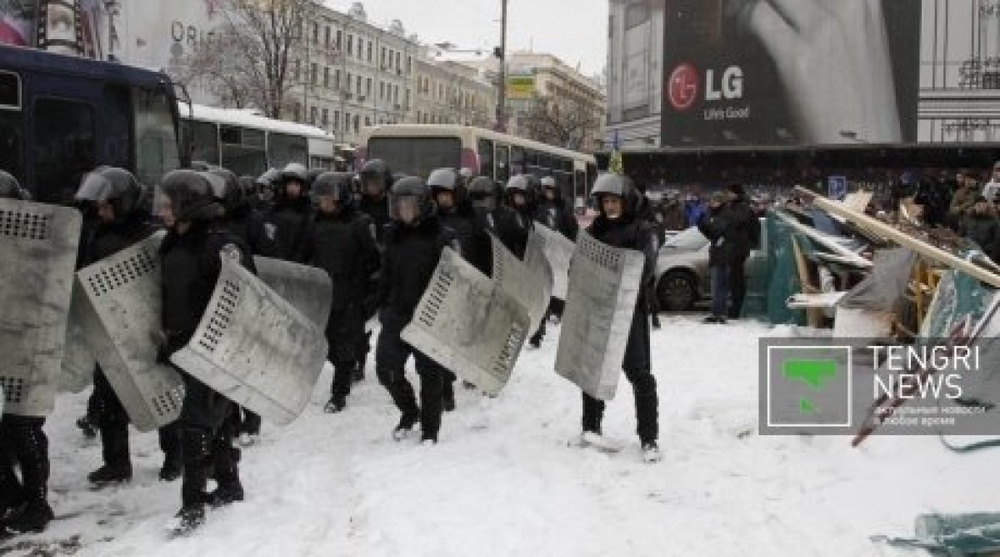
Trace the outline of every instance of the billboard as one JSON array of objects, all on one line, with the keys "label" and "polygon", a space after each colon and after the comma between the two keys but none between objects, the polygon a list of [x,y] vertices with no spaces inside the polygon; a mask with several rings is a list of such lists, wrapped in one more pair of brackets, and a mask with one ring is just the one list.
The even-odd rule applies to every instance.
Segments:
[{"label": "billboard", "polygon": [[819,145],[845,143],[893,143],[917,141],[921,29],[921,10],[918,3],[905,0],[857,0],[832,2],[820,0],[665,0],[661,144],[672,147],[764,145]]}]

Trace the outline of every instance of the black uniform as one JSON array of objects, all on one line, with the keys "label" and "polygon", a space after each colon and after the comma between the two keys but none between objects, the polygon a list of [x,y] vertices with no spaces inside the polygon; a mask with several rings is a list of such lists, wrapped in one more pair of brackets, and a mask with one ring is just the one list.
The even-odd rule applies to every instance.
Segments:
[{"label": "black uniform", "polygon": [[[88,477],[91,481],[97,483],[123,481],[131,478],[132,470],[127,426],[130,420],[122,404],[99,365],[94,370],[94,389],[88,404],[88,419],[94,420],[100,429],[104,465]],[[81,268],[106,258],[146,238],[156,230],[154,226],[148,223],[144,215],[138,213],[126,221],[110,224],[97,224],[92,227],[79,266]],[[182,466],[180,431],[177,425],[171,424],[159,429],[159,443],[165,457],[160,477],[165,480],[175,479],[180,473]]]},{"label": "black uniform", "polygon": [[[655,444],[658,437],[658,403],[655,378],[651,372],[650,335],[646,301],[646,289],[640,289],[626,346],[625,356],[622,364],[626,377],[633,384],[637,422],[637,433],[643,445]],[[648,223],[640,219],[628,216],[613,220],[606,218],[602,213],[586,230],[596,239],[611,246],[636,250],[643,252],[645,259],[643,270],[643,284],[652,280],[657,258],[655,231]],[[584,431],[590,431],[600,434],[605,402],[583,393],[583,414],[582,423]]]},{"label": "black uniform", "polygon": [[303,253],[305,234],[313,211],[311,202],[307,195],[302,195],[290,200],[286,195],[282,195],[277,199],[273,208],[264,218],[264,230],[267,243],[273,243],[273,252],[271,256],[279,259],[300,263],[304,261]]},{"label": "black uniform", "polygon": [[759,246],[760,236],[760,224],[742,188],[739,188],[735,198],[728,203],[726,207],[729,219],[733,227],[733,238],[735,242],[729,269],[729,284],[731,300],[728,310],[728,317],[736,319],[741,315],[746,292],[746,282],[745,263],[751,251]]},{"label": "black uniform", "polygon": [[[420,419],[423,439],[436,441],[440,426],[442,409],[442,393],[445,371],[443,367],[402,340],[400,334],[404,326],[411,320],[413,313],[429,283],[444,247],[455,244],[454,235],[433,216],[426,216],[416,225],[393,224],[388,227],[378,290],[378,306],[382,308],[379,315],[382,326],[376,349],[376,370],[380,383],[386,387],[402,415],[398,429],[409,429]],[[420,402],[419,407],[410,383],[405,379],[404,368],[407,360],[412,353],[421,382]]]},{"label": "black uniform", "polygon": [[327,272],[333,284],[333,299],[326,332],[329,347],[328,360],[334,365],[334,375],[331,387],[331,402],[342,408],[346,396],[350,393],[351,379],[359,358],[359,347],[366,344],[365,327],[367,307],[374,305],[374,300],[366,302],[366,298],[373,295],[369,288],[370,276],[378,269],[380,254],[374,238],[375,226],[369,215],[355,211],[350,205],[346,205],[338,215],[317,210],[307,231],[304,244],[306,262]]},{"label": "black uniform", "polygon": [[376,241],[380,248],[384,248],[385,244],[385,234],[387,227],[391,221],[388,208],[388,203],[386,195],[376,199],[363,195],[357,209],[369,216],[375,224],[376,236]]},{"label": "black uniform", "polygon": [[273,258],[277,257],[278,248],[276,241],[268,237],[265,227],[264,215],[248,202],[235,210],[231,213],[227,213],[226,220],[226,226],[231,232],[244,241],[253,254]]},{"label": "black uniform", "polygon": [[[231,245],[238,248],[242,265],[254,271],[252,256],[249,249],[241,240],[222,228],[202,221],[195,221],[183,235],[171,230],[160,247],[163,305],[162,325],[167,341],[163,355],[165,363],[170,354],[186,345],[194,333],[207,307],[221,269],[220,252],[232,253]],[[242,499],[243,492],[236,469],[240,451],[232,447],[233,430],[227,426],[233,422],[225,419],[232,413],[232,403],[222,395],[174,365],[183,376],[186,391],[179,423],[183,429],[184,477],[182,496],[183,509],[199,509],[211,499],[223,502]],[[208,469],[213,464],[218,488],[211,498],[205,492]]]},{"label": "black uniform", "polygon": [[529,235],[533,227],[532,219],[523,213],[505,206],[500,206],[487,214],[485,218],[487,229],[495,235],[514,255],[523,260]]}]

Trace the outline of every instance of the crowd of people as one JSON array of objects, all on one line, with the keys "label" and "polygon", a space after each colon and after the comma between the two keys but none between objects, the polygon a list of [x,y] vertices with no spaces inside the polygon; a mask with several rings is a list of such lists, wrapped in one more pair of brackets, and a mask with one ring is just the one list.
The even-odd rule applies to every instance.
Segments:
[{"label": "crowd of people", "polygon": [[[141,184],[124,168],[100,167],[83,176],[74,198],[84,217],[77,268],[88,266],[165,230],[160,246],[162,329],[154,334],[158,343],[157,362],[175,369],[184,380],[185,392],[180,418],[158,430],[163,457],[160,480],[181,480],[181,508],[176,517],[175,532],[187,533],[204,522],[206,509],[243,500],[244,492],[239,473],[240,447],[252,444],[260,432],[261,417],[235,404],[171,361],[171,356],[191,340],[207,307],[226,256],[255,274],[254,255],[314,266],[326,272],[334,286],[331,308],[325,331],[333,377],[324,411],[336,415],[347,410],[352,383],[364,380],[372,332],[366,324],[377,314],[380,328],[375,347],[375,374],[401,415],[391,437],[401,440],[419,432],[421,444],[436,445],[444,412],[455,410],[454,373],[403,340],[401,330],[410,321],[445,248],[453,249],[484,274],[492,273],[492,233],[513,255],[523,259],[531,229],[542,224],[574,241],[580,229],[554,178],[519,175],[502,184],[452,168],[437,169],[427,177],[396,175],[383,161],[369,160],[358,174],[310,171],[296,162],[253,178],[203,164],[167,173],[154,189]],[[54,515],[47,499],[49,468],[45,415],[20,415],[7,406],[0,422],[0,538],[43,530]],[[586,229],[595,239],[611,246],[643,252],[643,282],[651,284],[663,231],[640,190],[625,176],[601,174],[592,188],[599,214]],[[100,436],[103,464],[87,478],[98,489],[132,479],[127,410],[98,364],[85,416],[76,422],[86,436]],[[656,382],[652,374],[649,332],[652,289],[644,288],[636,305],[622,368],[634,388],[638,434],[646,462],[659,461]],[[600,436],[604,402],[582,393],[582,432]],[[11,175],[0,171],[0,197],[31,200]],[[544,340],[545,321],[562,313],[562,303],[554,298],[528,345],[538,348]],[[419,395],[406,377],[405,366],[412,355],[419,378]],[[720,246],[728,237],[727,213],[716,215]]]}]

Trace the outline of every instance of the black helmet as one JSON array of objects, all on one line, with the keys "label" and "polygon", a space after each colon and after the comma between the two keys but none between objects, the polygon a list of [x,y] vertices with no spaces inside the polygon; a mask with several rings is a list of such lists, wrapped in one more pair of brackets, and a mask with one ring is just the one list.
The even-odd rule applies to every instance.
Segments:
[{"label": "black helmet", "polygon": [[169,172],[163,178],[160,185],[160,192],[171,201],[173,214],[177,221],[185,222],[204,221],[216,219],[222,214],[222,207],[215,201],[211,185],[205,174],[187,169],[182,169]]},{"label": "black helmet", "polygon": [[281,179],[282,175],[278,169],[270,168],[262,174],[256,179],[256,183],[261,187],[265,189],[270,189],[276,186]]},{"label": "black helmet", "polygon": [[133,174],[122,168],[107,166],[102,166],[84,175],[75,196],[76,202],[88,204],[107,203],[113,206],[115,222],[121,222],[142,208],[146,191],[137,181]]},{"label": "black helmet", "polygon": [[[388,165],[380,159],[373,159],[366,162],[359,173],[362,194],[374,197],[380,196],[382,192],[388,191],[391,187],[395,180],[392,172]],[[368,186],[375,186],[379,189],[375,192],[368,192]]]},{"label": "black helmet", "polygon": [[246,198],[243,190],[240,186],[239,179],[233,172],[225,168],[219,167],[214,167],[205,173],[212,186],[213,194],[217,201],[221,203],[225,209],[228,215],[236,211],[246,203]]},{"label": "black helmet", "polygon": [[561,198],[561,189],[558,185],[554,177],[550,176],[546,176],[541,178],[540,183],[542,190],[551,190],[555,192],[556,199]]},{"label": "black helmet", "polygon": [[328,196],[340,203],[341,207],[347,208],[352,205],[353,199],[353,188],[354,175],[346,172],[332,172],[328,171],[322,173],[317,176],[313,184],[311,192],[314,202],[318,202],[318,197]]},{"label": "black helmet", "polygon": [[[421,220],[433,214],[434,205],[431,201],[429,188],[421,178],[413,176],[407,176],[396,181],[392,187],[390,201],[390,214],[393,219],[408,224],[415,224]],[[412,211],[410,220],[405,219],[407,207]]]},{"label": "black helmet", "polygon": [[520,174],[510,178],[506,186],[506,199],[508,204],[514,208],[513,197],[515,193],[522,193],[525,197],[528,209],[532,209],[536,206],[540,192],[540,182],[536,176],[529,174]]},{"label": "black helmet", "polygon": [[485,176],[479,176],[472,179],[468,186],[468,194],[472,204],[476,208],[491,211],[497,207],[499,203],[499,199],[500,186],[491,179]]},{"label": "black helmet", "polygon": [[598,208],[603,215],[603,208],[600,202],[601,195],[614,195],[620,197],[623,201],[624,216],[635,216],[638,212],[642,200],[642,196],[629,177],[612,173],[600,173],[596,179],[591,191],[591,196],[596,199]]},{"label": "black helmet", "polygon": [[14,176],[5,171],[0,170],[0,198],[6,198],[20,200],[30,200],[30,197],[25,190],[20,187],[20,185]]}]

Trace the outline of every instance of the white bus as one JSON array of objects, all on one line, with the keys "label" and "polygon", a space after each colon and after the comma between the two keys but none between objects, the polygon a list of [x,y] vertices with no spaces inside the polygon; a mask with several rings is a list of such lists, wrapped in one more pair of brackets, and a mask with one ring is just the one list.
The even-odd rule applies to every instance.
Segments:
[{"label": "white bus", "polygon": [[179,107],[185,137],[188,142],[192,161],[202,161],[227,168],[239,175],[258,176],[269,168],[280,168],[291,162],[298,162],[310,168],[334,169],[334,136],[317,127],[263,117],[255,109],[224,109],[180,102]]},{"label": "white bus", "polygon": [[554,177],[561,188],[565,199],[585,200],[596,175],[596,162],[593,155],[581,153],[522,138],[470,126],[428,124],[397,124],[363,128],[355,162],[355,169],[359,170],[366,160],[379,159],[384,160],[393,171],[426,178],[433,169],[441,167],[469,168],[477,175],[486,176],[505,184],[510,176],[525,173]]}]

